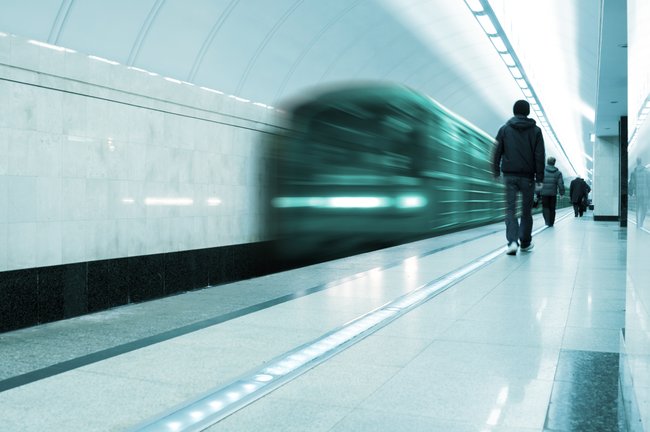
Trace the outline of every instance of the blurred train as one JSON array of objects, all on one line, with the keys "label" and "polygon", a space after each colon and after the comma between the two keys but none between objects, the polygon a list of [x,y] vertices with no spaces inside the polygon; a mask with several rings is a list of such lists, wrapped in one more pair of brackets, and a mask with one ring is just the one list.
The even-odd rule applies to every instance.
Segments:
[{"label": "blurred train", "polygon": [[275,135],[270,146],[270,228],[278,246],[277,254],[284,258],[319,257],[328,258],[383,247],[503,220],[505,206],[502,185],[492,177],[490,162],[494,139],[432,99],[404,86],[380,83],[365,83],[321,91],[294,101],[283,108],[285,115],[284,133]]}]

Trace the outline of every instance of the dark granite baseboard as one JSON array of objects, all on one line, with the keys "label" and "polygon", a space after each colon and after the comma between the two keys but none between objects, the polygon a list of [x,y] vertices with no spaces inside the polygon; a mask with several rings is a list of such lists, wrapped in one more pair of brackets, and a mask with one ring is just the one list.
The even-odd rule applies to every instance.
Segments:
[{"label": "dark granite baseboard", "polygon": [[594,221],[619,221],[619,217],[617,216],[608,216],[594,215]]},{"label": "dark granite baseboard", "polygon": [[284,264],[274,261],[271,242],[254,243],[169,253],[94,261],[20,270],[0,272],[0,332],[8,331],[95,312],[122,305],[150,300],[188,291],[263,275],[284,269]]},{"label": "dark granite baseboard", "polygon": [[616,432],[621,431],[618,400],[619,396],[619,353],[565,350],[561,350],[544,428],[544,432],[602,432],[606,431]]}]

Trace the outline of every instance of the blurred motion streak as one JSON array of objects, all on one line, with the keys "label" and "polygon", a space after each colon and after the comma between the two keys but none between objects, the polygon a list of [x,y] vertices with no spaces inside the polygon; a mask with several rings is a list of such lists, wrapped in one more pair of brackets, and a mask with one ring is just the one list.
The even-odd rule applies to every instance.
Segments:
[{"label": "blurred motion streak", "polygon": [[489,162],[494,140],[487,134],[427,96],[401,85],[382,82],[359,82],[319,89],[289,101],[281,108],[283,133],[268,134],[269,141],[268,225],[277,244],[277,256],[285,259],[318,258],[327,259],[401,243],[502,220],[504,212],[502,185],[492,177]]}]

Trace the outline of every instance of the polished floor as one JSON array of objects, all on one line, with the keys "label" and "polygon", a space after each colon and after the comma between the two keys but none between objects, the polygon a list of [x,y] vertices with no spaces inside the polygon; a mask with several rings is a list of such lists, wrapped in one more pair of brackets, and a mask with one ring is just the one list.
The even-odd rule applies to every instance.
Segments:
[{"label": "polished floor", "polygon": [[[626,231],[615,222],[594,222],[590,212],[584,218],[574,218],[572,212],[559,214],[555,227],[537,231],[534,251],[506,256],[503,223],[251,280],[211,288],[0,335],[0,415],[3,431],[110,431],[141,430],[278,431],[450,431],[455,432],[618,431],[618,353],[625,312]],[[272,389],[254,380],[304,351],[346,332],[353,335],[289,373]],[[234,402],[227,416],[200,411],[200,403],[212,397]],[[252,376],[250,394],[242,398],[227,390]],[[185,409],[190,420],[176,421],[174,416]],[[373,322],[356,333],[351,333],[364,319]],[[544,224],[536,217],[535,230]]]}]

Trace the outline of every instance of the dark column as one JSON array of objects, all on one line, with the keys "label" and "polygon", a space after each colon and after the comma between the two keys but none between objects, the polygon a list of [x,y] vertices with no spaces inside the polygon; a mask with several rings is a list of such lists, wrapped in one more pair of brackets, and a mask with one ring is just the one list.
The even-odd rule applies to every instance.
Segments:
[{"label": "dark column", "polygon": [[621,227],[627,227],[628,199],[628,127],[627,116],[621,116],[619,123],[619,147],[620,155],[619,159],[620,199],[619,218]]}]

